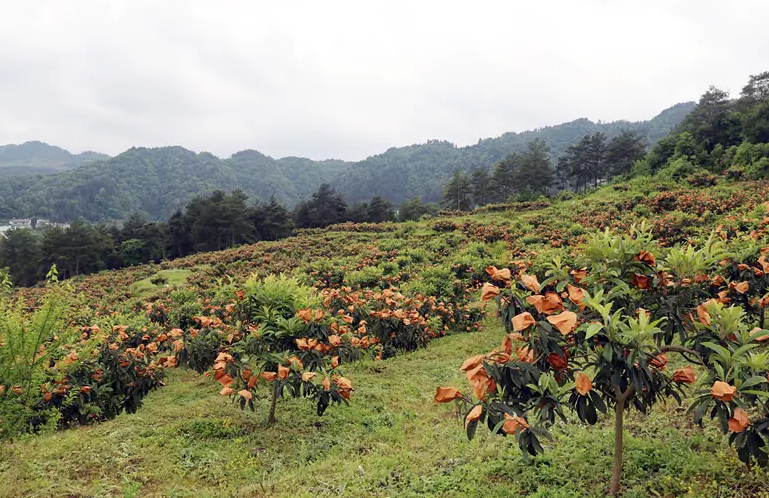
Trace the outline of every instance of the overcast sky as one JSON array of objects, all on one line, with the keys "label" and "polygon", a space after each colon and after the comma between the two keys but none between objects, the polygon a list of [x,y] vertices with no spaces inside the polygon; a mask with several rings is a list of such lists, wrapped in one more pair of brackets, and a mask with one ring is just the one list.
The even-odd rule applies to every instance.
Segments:
[{"label": "overcast sky", "polygon": [[132,146],[177,145],[226,157],[239,150],[253,148],[272,156],[361,159],[389,148],[438,138],[464,145],[509,131],[520,131],[586,117],[594,120],[647,119],[675,103],[697,99],[711,83],[737,94],[750,75],[769,69],[769,1],[580,0],[494,1],[295,1],[0,0],[0,144],[39,139],[78,152],[91,149],[114,155]]}]

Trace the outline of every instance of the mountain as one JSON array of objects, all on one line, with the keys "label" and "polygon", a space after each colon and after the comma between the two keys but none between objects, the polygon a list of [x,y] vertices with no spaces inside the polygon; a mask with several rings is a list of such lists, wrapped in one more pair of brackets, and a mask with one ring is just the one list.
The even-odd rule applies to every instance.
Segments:
[{"label": "mountain", "polygon": [[[228,190],[240,189],[254,198],[266,200],[273,196],[282,202],[292,205],[309,196],[324,182],[332,184],[351,202],[368,199],[377,194],[397,204],[419,195],[426,201],[437,201],[447,180],[455,170],[471,171],[481,166],[491,166],[512,152],[523,150],[527,142],[538,137],[549,143],[554,160],[586,134],[604,132],[610,139],[626,128],[645,136],[650,145],[666,135],[693,109],[695,103],[683,103],[669,108],[649,121],[596,123],[584,118],[559,125],[482,140],[472,146],[458,147],[450,142],[434,140],[421,144],[395,148],[358,162],[334,160],[318,161],[295,157],[275,159],[253,150],[241,151],[224,160],[206,152],[196,153],[180,147],[133,148],[113,158],[89,162],[73,169],[52,174],[7,177],[0,184],[0,219],[15,216],[40,216],[67,222],[79,217],[98,222],[124,219],[131,212],[140,212],[152,220],[165,220],[194,196],[218,189]],[[24,157],[17,148],[38,150],[39,169],[47,153],[61,170],[69,163],[59,160],[69,152],[38,142],[0,148],[13,160],[14,155]]]},{"label": "mountain", "polygon": [[596,123],[584,118],[557,125],[519,133],[506,133],[499,137],[481,140],[475,145],[458,148],[453,143],[442,141],[430,141],[425,144],[390,149],[384,153],[353,164],[336,186],[351,201],[366,200],[377,194],[398,204],[419,195],[426,201],[436,201],[441,198],[444,186],[454,170],[472,171],[483,165],[491,166],[511,153],[525,150],[527,142],[540,137],[550,145],[552,159],[559,158],[568,147],[575,144],[588,133],[604,132],[610,140],[626,128],[645,137],[650,146],[666,135],[689,114],[696,105],[693,101],[676,105],[663,111],[651,120],[638,122],[618,121],[607,123]]},{"label": "mountain", "polygon": [[0,176],[35,174],[44,174],[73,169],[88,163],[110,159],[108,155],[90,151],[77,154],[73,154],[64,149],[38,141],[30,141],[19,145],[12,144],[0,146]]}]

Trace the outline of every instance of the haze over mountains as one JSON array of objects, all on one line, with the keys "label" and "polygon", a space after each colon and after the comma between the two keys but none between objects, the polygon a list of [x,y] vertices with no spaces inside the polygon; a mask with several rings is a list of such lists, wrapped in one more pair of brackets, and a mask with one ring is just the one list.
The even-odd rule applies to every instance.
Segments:
[{"label": "haze over mountains", "polygon": [[0,145],[0,176],[22,175],[39,173],[44,174],[73,169],[88,163],[107,159],[111,156],[91,151],[87,151],[79,154],[73,154],[64,149],[37,141],[31,141],[19,144]]},{"label": "haze over mountains", "polygon": [[674,105],[648,121],[596,123],[584,118],[554,126],[518,133],[506,133],[499,137],[483,139],[473,145],[460,148],[449,142],[433,140],[423,144],[390,148],[386,152],[355,162],[336,160],[320,161],[295,157],[274,159],[254,150],[241,151],[224,160],[209,153],[196,153],[178,146],[154,148],[132,148],[112,158],[95,152],[73,153],[38,141],[0,147],[0,218],[40,216],[59,221],[70,221],[81,217],[94,222],[121,220],[136,211],[152,220],[164,220],[195,196],[219,189],[227,191],[241,189],[251,197],[266,200],[273,196],[290,206],[307,197],[322,183],[329,183],[342,193],[348,202],[363,200],[379,195],[397,204],[417,196],[426,201],[438,201],[446,182],[455,170],[471,171],[483,166],[491,166],[511,153],[523,150],[529,140],[540,137],[549,144],[553,158],[559,157],[566,148],[576,143],[586,134],[604,132],[610,139],[625,128],[644,136],[650,145],[666,135],[692,110],[695,104],[690,102]]}]

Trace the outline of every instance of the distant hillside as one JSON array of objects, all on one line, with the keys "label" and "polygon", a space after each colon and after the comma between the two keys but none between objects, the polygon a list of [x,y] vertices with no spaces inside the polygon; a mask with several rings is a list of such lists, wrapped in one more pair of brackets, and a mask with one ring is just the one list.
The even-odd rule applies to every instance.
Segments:
[{"label": "distant hillside", "polygon": [[31,141],[18,145],[12,144],[0,146],[0,176],[35,174],[43,174],[74,169],[82,165],[97,161],[109,159],[110,156],[90,151],[77,154],[73,154],[64,149],[37,141]]},{"label": "distant hillside", "polygon": [[480,140],[478,144],[459,148],[447,141],[432,141],[425,144],[390,149],[384,153],[354,164],[336,186],[352,201],[368,199],[375,195],[379,195],[398,203],[418,195],[429,201],[436,201],[441,198],[443,187],[454,170],[472,171],[481,166],[494,164],[514,151],[523,151],[527,143],[535,138],[541,138],[549,144],[553,159],[560,157],[568,147],[577,143],[584,135],[601,132],[612,138],[625,128],[645,136],[650,146],[668,134],[695,106],[694,102],[678,104],[665,110],[651,120],[637,122],[619,121],[608,123],[596,123],[584,118],[557,125],[519,133],[507,133],[499,137]]},{"label": "distant hillside", "polygon": [[[73,170],[41,176],[9,177],[0,182],[0,219],[12,216],[42,216],[65,222],[80,217],[93,221],[106,221],[122,219],[132,212],[141,212],[154,221],[166,219],[195,195],[218,189],[228,190],[241,189],[252,197],[267,200],[273,195],[282,202],[292,205],[310,195],[323,182],[331,183],[351,202],[380,195],[397,204],[419,195],[426,201],[438,200],[446,181],[455,169],[471,171],[481,166],[490,166],[514,151],[522,151],[527,142],[538,137],[549,143],[554,158],[559,157],[567,147],[576,143],[586,134],[601,131],[611,138],[624,129],[630,129],[646,137],[650,145],[666,135],[693,109],[695,103],[684,103],[671,107],[649,121],[597,123],[584,119],[521,133],[509,133],[465,147],[457,147],[450,142],[433,140],[428,143],[395,148],[358,162],[331,160],[321,161],[292,157],[275,159],[252,150],[239,152],[224,160],[209,153],[195,153],[181,147],[133,148],[113,158],[85,164]],[[39,149],[51,155],[51,162],[59,161],[59,169],[67,169],[59,158],[70,153],[35,141],[24,145],[9,147]],[[23,156],[18,149],[1,148],[10,158]]]}]

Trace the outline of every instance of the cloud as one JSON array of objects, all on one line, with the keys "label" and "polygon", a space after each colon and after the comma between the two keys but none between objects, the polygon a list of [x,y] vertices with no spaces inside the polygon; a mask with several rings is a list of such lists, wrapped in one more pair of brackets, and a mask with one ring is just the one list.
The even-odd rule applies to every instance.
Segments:
[{"label": "cloud", "polygon": [[521,2],[397,1],[294,1],[290,2],[137,0],[85,1],[39,0],[35,2],[8,2],[0,19],[0,143],[42,140],[76,151],[91,149],[115,154],[132,146],[179,145],[224,156],[250,147],[276,157],[291,155],[315,158],[360,159],[392,147],[438,138],[465,145],[486,137],[587,117],[594,120],[647,119],[674,103],[696,99],[711,83],[737,94],[749,75],[769,69],[769,33],[762,24],[769,15],[769,4],[760,0],[727,3],[712,1],[689,2],[662,0],[639,3],[602,0]]}]

